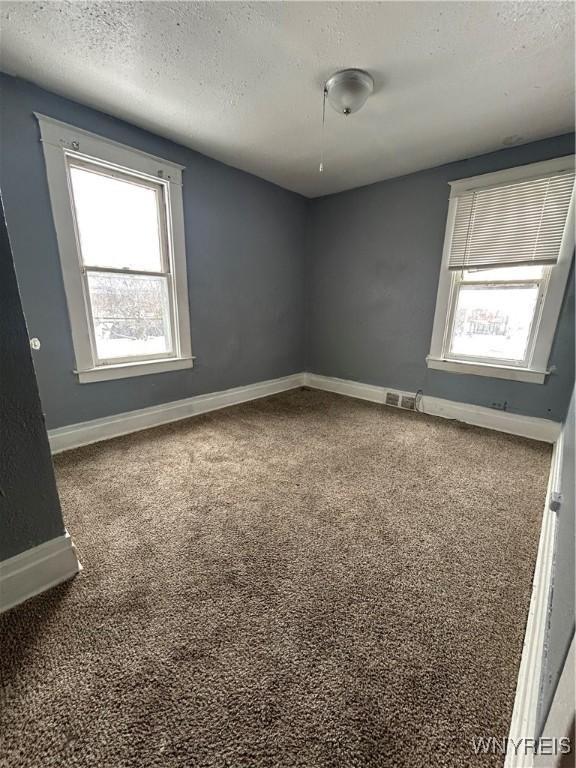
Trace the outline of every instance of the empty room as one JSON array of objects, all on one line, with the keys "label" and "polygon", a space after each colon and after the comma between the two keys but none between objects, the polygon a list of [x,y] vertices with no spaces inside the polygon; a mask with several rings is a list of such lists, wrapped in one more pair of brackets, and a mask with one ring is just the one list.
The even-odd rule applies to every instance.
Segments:
[{"label": "empty room", "polygon": [[291,2],[0,2],[0,768],[560,768],[574,767],[575,655],[575,5],[571,2]]}]

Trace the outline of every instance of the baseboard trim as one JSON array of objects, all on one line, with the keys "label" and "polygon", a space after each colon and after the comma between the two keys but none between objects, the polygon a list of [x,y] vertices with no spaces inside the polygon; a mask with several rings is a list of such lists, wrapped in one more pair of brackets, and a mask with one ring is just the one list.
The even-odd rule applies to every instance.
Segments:
[{"label": "baseboard trim", "polygon": [[69,534],[65,534],[29,549],[0,563],[0,613],[5,612],[28,599],[45,591],[56,585],[73,577],[82,569],[77,557],[75,549]]},{"label": "baseboard trim", "polygon": [[[546,442],[553,443],[558,439],[561,429],[561,424],[550,420],[511,413],[480,406],[424,395],[419,406],[424,413],[448,419],[453,419],[473,425]],[[304,385],[311,387],[377,403],[384,403],[388,392],[401,395],[409,395],[414,393],[373,385],[310,373],[304,373]]]},{"label": "baseboard trim", "polygon": [[304,382],[304,375],[299,373],[288,376],[213,393],[205,394],[163,404],[49,430],[48,435],[53,454],[157,426],[227,407],[258,399],[302,386]]},{"label": "baseboard trim", "polygon": [[[49,430],[48,434],[51,448],[53,454],[209,412],[304,386],[383,404],[387,393],[403,395],[411,393],[384,387],[310,373],[298,373],[289,376],[217,392],[192,397],[159,405]],[[556,441],[560,433],[561,424],[549,420],[499,411],[484,407],[424,395],[419,406],[425,413],[511,434],[552,443]]]},{"label": "baseboard trim", "polygon": [[[522,744],[525,739],[536,738],[537,720],[541,690],[541,681],[552,578],[557,514],[549,508],[552,493],[560,490],[560,482],[563,447],[563,437],[562,432],[554,446],[536,563],[535,568],[530,602],[509,735],[510,743]],[[534,768],[534,755],[524,753],[520,748],[517,755],[512,749],[507,752],[504,768]]]}]

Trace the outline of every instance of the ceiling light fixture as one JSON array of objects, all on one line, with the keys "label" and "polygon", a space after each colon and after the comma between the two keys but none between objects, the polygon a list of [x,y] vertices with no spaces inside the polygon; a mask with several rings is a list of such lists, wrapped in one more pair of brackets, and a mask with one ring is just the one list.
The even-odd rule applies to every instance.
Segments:
[{"label": "ceiling light fixture", "polygon": [[347,116],[360,110],[374,90],[374,80],[368,72],[360,69],[344,69],[336,72],[327,79],[324,85],[323,92],[321,160],[318,172],[322,173],[324,169],[323,157],[324,153],[324,134],[326,98],[337,113]]},{"label": "ceiling light fixture", "polygon": [[374,88],[374,82],[372,77],[368,72],[358,69],[346,69],[334,73],[325,83],[324,91],[332,107],[338,112],[347,116],[356,112],[361,108],[372,93]]}]

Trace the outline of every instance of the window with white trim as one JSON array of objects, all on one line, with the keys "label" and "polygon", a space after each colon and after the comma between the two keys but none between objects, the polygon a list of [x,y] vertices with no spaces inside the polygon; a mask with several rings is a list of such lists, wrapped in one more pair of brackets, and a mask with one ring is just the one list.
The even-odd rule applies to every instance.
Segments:
[{"label": "window with white trim", "polygon": [[57,236],[79,380],[86,382],[163,372],[192,366],[181,184],[182,167],[37,114],[41,130],[51,202]]},{"label": "window with white trim", "polygon": [[548,361],[574,250],[574,158],[567,157],[452,182],[443,256],[430,354],[427,359],[429,367],[448,371],[543,383],[548,372]]}]

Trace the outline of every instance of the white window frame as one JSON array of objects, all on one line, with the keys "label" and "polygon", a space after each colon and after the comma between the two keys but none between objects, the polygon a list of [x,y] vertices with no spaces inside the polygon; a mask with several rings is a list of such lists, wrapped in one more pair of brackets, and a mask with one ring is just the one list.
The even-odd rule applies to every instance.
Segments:
[{"label": "white window frame", "polygon": [[458,196],[475,189],[520,181],[546,174],[574,168],[574,156],[569,156],[449,182],[451,188],[430,352],[426,359],[428,367],[449,372],[469,374],[527,382],[544,383],[549,372],[548,363],[568,278],[575,245],[575,191],[573,190],[558,260],[554,266],[545,268],[542,280],[525,363],[520,365],[511,361],[492,362],[482,358],[455,358],[449,354],[452,324],[460,273],[448,269]]},{"label": "white window frame", "polygon": [[[34,113],[39,123],[46,167],[50,198],[58,245],[76,363],[75,372],[80,383],[86,383],[131,377],[189,368],[193,367],[187,277],[182,190],[182,166],[99,136],[38,113]],[[146,180],[160,188],[165,229],[161,235],[165,275],[169,276],[169,290],[174,350],[170,356],[155,355],[150,358],[143,356],[133,360],[127,358],[107,361],[98,359],[93,335],[86,270],[82,264],[74,213],[69,167],[70,162],[95,164],[114,174]],[[129,274],[142,274],[142,270],[116,270],[106,267],[103,272],[117,272]],[[91,272],[99,269],[90,267]]]}]

